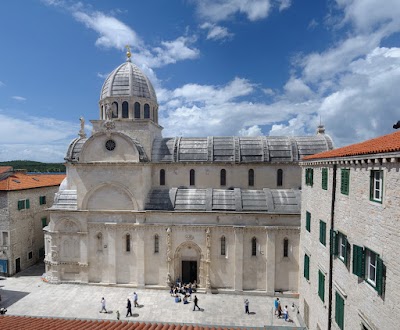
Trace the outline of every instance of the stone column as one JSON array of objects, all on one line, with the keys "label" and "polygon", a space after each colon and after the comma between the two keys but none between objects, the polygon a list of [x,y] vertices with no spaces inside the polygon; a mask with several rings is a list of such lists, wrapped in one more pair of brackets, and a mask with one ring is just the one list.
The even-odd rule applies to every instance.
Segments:
[{"label": "stone column", "polygon": [[116,282],[117,261],[116,240],[116,223],[105,223],[107,232],[107,253],[108,259],[107,257],[108,266],[107,264],[108,270],[108,283],[112,283],[115,284]]},{"label": "stone column", "polygon": [[243,291],[243,249],[244,231],[244,227],[234,227],[235,242],[234,245],[234,291],[239,292]]},{"label": "stone column", "polygon": [[137,235],[136,243],[136,254],[137,260],[136,258],[137,264],[136,263],[137,268],[137,286],[140,287],[144,287],[145,285],[145,233],[144,229],[140,228],[139,227],[136,231]]},{"label": "stone column", "polygon": [[80,244],[80,278],[81,282],[86,283],[88,283],[88,233],[86,232],[78,232],[79,236]]},{"label": "stone column", "polygon": [[205,283],[206,289],[207,292],[211,292],[210,272],[211,264],[211,234],[209,226],[206,230],[206,261],[205,259],[206,265],[206,279]]},{"label": "stone column", "polygon": [[[168,286],[171,286],[173,283],[171,275],[171,264],[172,260],[171,253],[171,244],[172,246],[171,239],[171,229],[170,226],[167,230],[166,244],[167,248],[166,260],[167,264],[167,275],[166,282]],[[176,276],[176,274],[174,274],[174,279]]]},{"label": "stone column", "polygon": [[273,296],[275,293],[275,268],[276,264],[275,259],[275,242],[276,234],[273,230],[268,230],[267,232],[266,255],[266,288],[267,294]]}]

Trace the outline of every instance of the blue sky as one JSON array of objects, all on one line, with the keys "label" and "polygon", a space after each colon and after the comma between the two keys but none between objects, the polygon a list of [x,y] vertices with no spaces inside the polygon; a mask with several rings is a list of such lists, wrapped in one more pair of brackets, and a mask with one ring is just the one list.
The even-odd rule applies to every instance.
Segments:
[{"label": "blue sky", "polygon": [[392,132],[392,124],[400,118],[400,1],[394,0],[159,0],[134,1],[3,0],[0,5],[2,16],[0,23],[0,161],[22,159],[51,162],[62,162],[69,143],[79,132],[79,117],[84,115],[90,134],[90,119],[99,119],[98,102],[101,87],[106,75],[125,60],[124,45],[130,44],[134,61],[151,80],[156,90],[159,103],[159,122],[164,127],[163,136],[292,135],[313,135],[321,117],[336,146],[346,145]]}]

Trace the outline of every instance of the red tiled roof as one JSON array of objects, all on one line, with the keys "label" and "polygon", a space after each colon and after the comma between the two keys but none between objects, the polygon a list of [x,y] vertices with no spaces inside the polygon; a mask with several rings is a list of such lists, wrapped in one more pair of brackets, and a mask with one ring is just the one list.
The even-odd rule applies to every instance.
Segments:
[{"label": "red tiled roof", "polygon": [[372,154],[393,152],[400,151],[400,131],[396,131],[396,132],[386,135],[362,142],[360,143],[354,144],[340,148],[331,150],[304,157],[303,160],[324,159],[329,158],[344,157],[351,156]]},{"label": "red tiled roof", "polygon": [[65,178],[65,174],[42,174],[36,175],[32,174],[28,174],[21,172],[15,172],[5,177],[5,178],[0,181],[0,190],[7,191],[29,189],[34,188],[54,186],[60,185],[64,178]]},{"label": "red tiled roof", "polygon": [[[21,316],[5,315],[0,317],[0,330],[23,330],[27,329],[32,330],[51,330],[55,329],[60,330],[75,330],[79,329],[92,330],[123,330],[204,330],[216,330],[220,329],[233,330],[243,330],[260,329],[269,330],[269,326],[263,327],[231,327],[212,326],[188,325],[161,323],[130,322],[126,321],[96,320],[82,320],[72,319],[50,318],[45,318]],[[302,329],[297,327],[292,327],[291,330]]]},{"label": "red tiled roof", "polygon": [[13,169],[13,167],[11,166],[0,166],[0,173],[9,172],[7,171],[12,171]]}]

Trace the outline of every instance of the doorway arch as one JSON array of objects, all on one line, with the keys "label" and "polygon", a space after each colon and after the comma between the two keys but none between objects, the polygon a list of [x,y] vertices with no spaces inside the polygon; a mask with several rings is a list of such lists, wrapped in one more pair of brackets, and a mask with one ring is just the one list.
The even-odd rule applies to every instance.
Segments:
[{"label": "doorway arch", "polygon": [[180,279],[179,280],[184,283],[192,282],[192,284],[195,279],[199,286],[202,282],[203,274],[203,270],[202,263],[204,258],[202,256],[200,247],[195,243],[191,241],[188,241],[183,243],[178,246],[175,252],[174,259],[174,272],[176,280]]}]

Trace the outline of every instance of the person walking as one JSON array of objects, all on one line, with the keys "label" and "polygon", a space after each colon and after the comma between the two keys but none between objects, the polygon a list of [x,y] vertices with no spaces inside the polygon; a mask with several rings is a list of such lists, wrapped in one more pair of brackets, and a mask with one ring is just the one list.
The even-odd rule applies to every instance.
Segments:
[{"label": "person walking", "polygon": [[278,315],[278,309],[279,305],[280,301],[279,303],[279,298],[276,298],[275,302],[274,300],[275,313],[274,311],[275,315]]},{"label": "person walking", "polygon": [[130,299],[129,298],[128,296],[127,301],[127,307],[126,305],[127,310],[126,317],[127,317],[129,316],[127,315],[132,316],[131,303]]},{"label": "person walking", "polygon": [[194,312],[196,307],[199,309],[197,310],[201,310],[199,306],[198,305],[198,299],[196,295],[194,297],[194,305],[193,310]]},{"label": "person walking", "polygon": [[133,296],[134,300],[134,307],[139,307],[138,300],[138,295],[135,291],[134,294],[134,298]]},{"label": "person walking", "polygon": [[286,304],[283,310],[284,319],[287,323],[289,321],[289,317],[287,305]]},{"label": "person walking", "polygon": [[104,297],[102,297],[101,302],[101,303],[102,308],[100,312],[101,314],[104,310],[105,313],[107,313],[106,306],[106,301]]},{"label": "person walking", "polygon": [[250,314],[249,309],[249,300],[246,298],[244,302],[245,306],[245,312],[246,314]]}]

